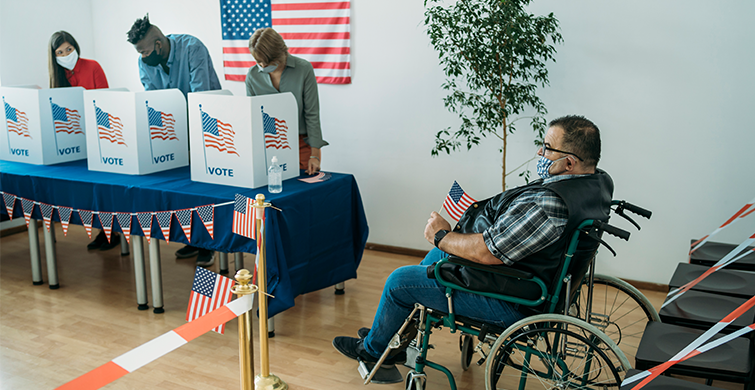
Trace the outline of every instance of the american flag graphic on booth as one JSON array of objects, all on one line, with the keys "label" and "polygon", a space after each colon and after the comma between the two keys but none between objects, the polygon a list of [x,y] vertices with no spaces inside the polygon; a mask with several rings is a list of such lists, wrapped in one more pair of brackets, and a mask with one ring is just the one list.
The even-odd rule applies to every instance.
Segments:
[{"label": "american flag graphic on booth", "polygon": [[[231,287],[236,283],[231,279],[220,275],[198,266],[196,270],[189,303],[187,310],[186,322],[190,322],[230,302],[232,295]],[[223,335],[225,323],[223,323],[212,330]]]},{"label": "american flag graphic on booth", "polygon": [[351,84],[350,63],[350,1],[286,0],[221,0],[221,26],[223,45],[223,57],[225,76],[226,80],[244,81],[249,68],[257,65],[248,48],[248,40],[255,31],[260,28],[271,27],[280,34],[285,41],[289,52],[310,62],[314,68],[315,75],[318,83],[334,84]]},{"label": "american flag graphic on booth", "polygon": [[32,138],[28,128],[28,118],[25,112],[19,110],[10,105],[5,101],[5,97],[3,95],[3,100],[6,118],[6,123],[8,132],[12,132],[24,137]]},{"label": "american flag graphic on booth", "polygon": [[455,180],[442,206],[455,221],[459,221],[459,220],[468,207],[477,201],[466,193]]},{"label": "american flag graphic on booth", "polygon": [[147,108],[148,122],[150,130],[150,135],[151,139],[172,140],[178,140],[174,127],[175,125],[175,120],[173,114],[163,112],[156,110],[148,105],[148,102],[144,101],[147,103]]},{"label": "american flag graphic on booth", "polygon": [[212,117],[202,110],[202,106],[200,104],[199,106],[201,114],[203,133],[205,148],[211,147],[223,152],[230,154],[235,154],[238,156],[234,143],[234,138],[235,134],[231,125]]},{"label": "american flag graphic on booth", "polygon": [[80,122],[81,117],[77,110],[66,108],[52,102],[52,98],[49,98],[52,112],[53,123],[56,133],[63,132],[69,134],[84,134],[81,127]]},{"label": "american flag graphic on booth", "polygon": [[263,125],[266,149],[272,147],[276,149],[291,149],[287,137],[288,128],[285,120],[279,119],[271,116],[264,112],[264,107],[262,107]]},{"label": "american flag graphic on booth", "polygon": [[123,126],[120,118],[112,115],[99,108],[94,101],[95,113],[99,135],[99,139],[103,139],[121,145],[127,146],[122,134]]}]

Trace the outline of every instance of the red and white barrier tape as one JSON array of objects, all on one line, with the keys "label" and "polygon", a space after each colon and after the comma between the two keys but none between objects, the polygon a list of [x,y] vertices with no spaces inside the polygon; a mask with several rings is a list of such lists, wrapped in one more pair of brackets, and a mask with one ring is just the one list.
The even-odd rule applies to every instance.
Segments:
[{"label": "red and white barrier tape", "polygon": [[235,300],[207,314],[158,337],[71,381],[57,388],[59,390],[91,390],[98,389],[159,358],[218,326],[252,309],[254,293]]},{"label": "red and white barrier tape", "polygon": [[689,253],[690,255],[699,248],[703,245],[711,238],[718,233],[738,220],[742,219],[755,212],[755,198],[754,198],[738,211],[718,228],[708,235],[705,236],[699,240],[691,244],[691,249]]},{"label": "red and white barrier tape", "polygon": [[652,368],[625,379],[622,383],[622,387],[642,379],[640,383],[633,387],[632,390],[638,390],[672,366],[723,344],[751,331],[755,328],[755,324],[750,325],[718,340],[705,344],[710,339],[748,310],[755,306],[755,296],[754,296],[732,312],[688,345],[668,361]]},{"label": "red and white barrier tape", "polygon": [[681,296],[687,291],[711,274],[741,259],[750,254],[750,250],[740,254],[746,248],[755,242],[755,234],[752,235],[725,256],[704,273],[694,280],[687,283],[683,286],[668,293],[667,297],[670,297],[662,304],[661,308],[665,307]]}]

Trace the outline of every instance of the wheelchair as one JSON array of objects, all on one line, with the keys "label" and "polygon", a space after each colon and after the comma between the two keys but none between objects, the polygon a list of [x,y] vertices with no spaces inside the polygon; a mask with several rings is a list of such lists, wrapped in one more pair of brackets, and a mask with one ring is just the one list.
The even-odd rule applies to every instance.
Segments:
[{"label": "wheelchair", "polygon": [[[445,312],[417,304],[390,341],[388,346],[374,366],[360,362],[359,372],[368,385],[387,357],[405,348],[407,357],[405,365],[411,368],[405,379],[406,390],[424,390],[426,382],[425,367],[444,372],[452,390],[456,390],[455,380],[450,370],[427,359],[428,349],[432,348],[429,339],[434,330],[446,327],[453,333],[460,332],[461,366],[465,370],[469,367],[475,354],[479,355],[478,365],[485,364],[485,383],[488,390],[500,388],[537,389],[619,389],[623,378],[632,366],[621,346],[629,350],[632,360],[647,321],[659,321],[658,314],[649,302],[636,288],[616,278],[594,274],[594,259],[600,244],[615,253],[602,238],[604,232],[628,241],[629,232],[598,220],[585,220],[573,233],[565,249],[555,282],[548,284],[527,271],[506,267],[486,266],[451,256],[436,263],[434,271],[436,280],[445,288],[448,306]],[[453,312],[453,295],[456,290],[477,294],[519,305],[521,311],[533,314],[504,329],[457,315]],[[453,264],[498,274],[527,287],[520,296],[503,295],[495,291],[479,291],[450,281],[442,275],[443,264]],[[614,200],[612,211],[640,228],[624,211],[629,211],[649,219],[652,212],[626,202]],[[592,305],[599,294],[602,305]]]}]

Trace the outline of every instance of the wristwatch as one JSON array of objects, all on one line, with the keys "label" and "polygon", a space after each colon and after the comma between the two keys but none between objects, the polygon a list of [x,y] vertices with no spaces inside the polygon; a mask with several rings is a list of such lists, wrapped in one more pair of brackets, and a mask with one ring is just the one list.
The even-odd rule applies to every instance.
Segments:
[{"label": "wristwatch", "polygon": [[438,230],[440,231],[436,232],[434,239],[434,243],[435,247],[438,247],[440,242],[450,231],[448,230]]}]

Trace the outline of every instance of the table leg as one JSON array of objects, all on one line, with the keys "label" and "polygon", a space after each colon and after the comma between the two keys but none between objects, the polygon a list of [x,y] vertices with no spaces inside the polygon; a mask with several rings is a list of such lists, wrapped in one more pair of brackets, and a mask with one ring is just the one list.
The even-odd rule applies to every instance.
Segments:
[{"label": "table leg", "polygon": [[159,240],[153,237],[149,245],[150,264],[150,268],[152,289],[154,313],[164,313],[161,271],[161,262],[160,255]]},{"label": "table leg", "polygon": [[221,275],[224,275],[229,273],[228,259],[228,254],[223,252],[216,252],[218,253],[219,261],[219,270]]},{"label": "table leg", "polygon": [[268,324],[268,338],[272,338],[275,337],[275,318],[273,317],[269,317],[267,322]]},{"label": "table leg", "polygon": [[55,244],[55,240],[53,231],[54,227],[54,222],[50,221],[50,230],[44,229],[43,230],[45,238],[45,247],[48,276],[49,289],[58,289],[59,285],[57,271],[56,259]]},{"label": "table leg", "polygon": [[146,276],[143,252],[143,241],[141,236],[136,236],[136,235],[131,237],[133,247],[134,257],[133,255],[135,281],[138,309],[139,310],[147,310],[149,307],[147,297]]},{"label": "table leg", "polygon": [[[127,256],[130,254],[129,249],[128,241],[125,239],[125,235],[121,234],[120,247],[121,252],[121,256]],[[113,234],[117,234],[119,233],[115,233]]]},{"label": "table leg", "polygon": [[28,230],[30,249],[30,254],[33,284],[34,285],[41,285],[44,283],[42,278],[41,267],[41,262],[39,246],[39,238],[37,220],[32,218],[28,226]]},{"label": "table leg", "polygon": [[335,295],[341,295],[345,294],[345,283],[343,282],[339,283],[338,282],[335,286]]},{"label": "table leg", "polygon": [[234,258],[235,268],[236,272],[237,272],[245,267],[244,266],[243,253],[239,252],[235,253],[234,254]]}]

